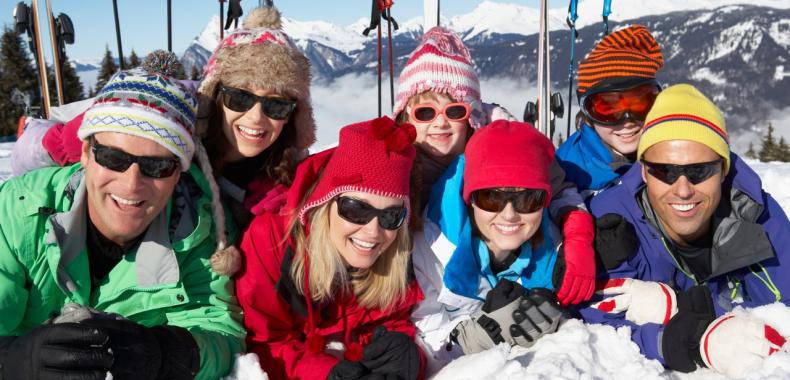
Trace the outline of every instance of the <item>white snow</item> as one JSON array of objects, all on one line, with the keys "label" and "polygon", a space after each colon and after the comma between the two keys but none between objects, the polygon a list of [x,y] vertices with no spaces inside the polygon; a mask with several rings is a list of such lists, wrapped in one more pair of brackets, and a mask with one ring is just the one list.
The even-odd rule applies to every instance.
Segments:
[{"label": "white snow", "polygon": [[754,52],[759,46],[762,40],[763,33],[757,25],[751,20],[746,22],[740,23],[721,31],[720,35],[715,39],[709,50],[707,63],[728,55],[740,47],[744,53],[743,60],[748,63]]},{"label": "white snow", "polygon": [[723,85],[727,83],[727,81],[722,73],[716,73],[712,71],[707,67],[703,67],[692,73],[691,78],[695,80],[700,81],[704,80],[717,85]]},{"label": "white snow", "polygon": [[790,48],[790,19],[784,19],[776,22],[772,23],[769,29],[769,34],[774,41],[781,46],[788,48]]}]

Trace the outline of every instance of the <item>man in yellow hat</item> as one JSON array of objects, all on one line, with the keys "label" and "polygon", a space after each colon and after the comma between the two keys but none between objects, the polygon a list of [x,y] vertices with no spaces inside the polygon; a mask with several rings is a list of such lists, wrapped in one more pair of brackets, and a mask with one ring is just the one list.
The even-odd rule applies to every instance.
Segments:
[{"label": "man in yellow hat", "polygon": [[790,258],[790,221],[775,200],[761,188],[760,177],[731,151],[723,115],[711,101],[691,85],[679,84],[661,91],[647,117],[637,151],[638,162],[622,178],[621,183],[601,193],[592,200],[591,210],[597,218],[596,250],[602,265],[596,301],[580,312],[587,322],[631,327],[633,340],[647,357],[658,360],[671,369],[690,373],[700,365],[734,377],[742,376],[784,345],[786,339],[772,327],[744,313],[732,314],[735,305],[750,308],[777,302],[790,306],[790,276],[786,275]]}]

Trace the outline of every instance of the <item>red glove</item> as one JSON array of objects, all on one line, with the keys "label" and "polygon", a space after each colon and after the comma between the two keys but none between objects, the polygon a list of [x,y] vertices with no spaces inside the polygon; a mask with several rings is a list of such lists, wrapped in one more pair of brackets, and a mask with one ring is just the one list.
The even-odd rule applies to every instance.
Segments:
[{"label": "red glove", "polygon": [[560,287],[557,292],[558,300],[562,306],[580,303],[590,299],[595,289],[595,255],[593,247],[594,237],[594,224],[592,216],[587,211],[575,210],[566,214],[563,218],[563,223],[565,271]]},{"label": "red glove", "polygon": [[84,112],[64,124],[57,124],[53,126],[47,131],[42,140],[42,144],[52,158],[58,165],[63,166],[69,165],[80,161],[82,150],[82,141],[77,137],[77,132],[82,122],[84,116]]},{"label": "red glove", "polygon": [[665,284],[660,282],[644,281],[628,278],[618,278],[599,283],[596,287],[596,293],[606,295],[614,295],[590,306],[604,312],[613,313],[626,312],[625,316],[627,320],[640,325],[648,323],[654,323],[666,325],[678,311],[675,291]]},{"label": "red glove", "polygon": [[760,365],[764,359],[779,350],[785,345],[786,339],[782,336],[771,326],[749,317],[726,314],[712,321],[700,340],[700,354],[704,362],[708,367],[728,376],[737,378],[744,377],[751,369]]}]

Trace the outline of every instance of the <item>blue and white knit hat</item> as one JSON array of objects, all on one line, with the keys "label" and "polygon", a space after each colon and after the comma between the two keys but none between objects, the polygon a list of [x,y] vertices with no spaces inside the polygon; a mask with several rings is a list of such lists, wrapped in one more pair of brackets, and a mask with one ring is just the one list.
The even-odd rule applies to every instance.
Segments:
[{"label": "blue and white knit hat", "polygon": [[115,74],[99,92],[94,103],[84,116],[83,121],[78,131],[79,138],[83,140],[96,133],[103,132],[113,132],[129,134],[153,140],[166,148],[179,158],[182,171],[188,170],[196,148],[194,139],[197,102],[196,97],[178,81],[157,73],[151,73],[138,69],[133,69]]}]

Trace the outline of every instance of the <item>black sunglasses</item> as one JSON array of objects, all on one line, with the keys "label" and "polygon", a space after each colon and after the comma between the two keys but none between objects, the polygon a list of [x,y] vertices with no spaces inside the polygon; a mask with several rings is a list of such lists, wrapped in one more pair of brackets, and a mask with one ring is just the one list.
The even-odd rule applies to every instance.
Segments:
[{"label": "black sunglasses", "polygon": [[91,141],[91,148],[96,162],[100,165],[108,169],[118,172],[125,172],[132,164],[137,163],[142,174],[148,177],[155,178],[165,178],[171,176],[179,168],[179,161],[177,158],[165,157],[150,157],[133,155],[117,149],[102,145],[94,140]]},{"label": "black sunglasses", "polygon": [[221,89],[223,93],[223,103],[225,107],[236,112],[245,112],[251,109],[257,102],[261,103],[264,114],[271,119],[280,120],[286,120],[296,108],[296,101],[274,96],[258,96],[247,91],[241,89],[222,86]]},{"label": "black sunglasses", "polygon": [[643,159],[641,163],[646,167],[649,174],[659,180],[669,185],[674,184],[681,176],[685,176],[692,184],[696,185],[708,179],[722,170],[722,158],[713,161],[683,165],[656,163],[647,161]]},{"label": "black sunglasses", "polygon": [[500,212],[506,207],[508,203],[512,203],[515,211],[518,213],[532,213],[537,211],[543,207],[546,201],[547,191],[540,189],[527,189],[519,191],[508,191],[490,188],[491,189],[483,189],[472,192],[471,197],[473,203],[479,208],[485,211],[492,212]]},{"label": "black sunglasses", "polygon": [[340,196],[336,198],[338,213],[341,218],[353,224],[364,225],[368,224],[374,217],[378,217],[378,222],[381,228],[389,230],[397,230],[405,221],[407,214],[407,208],[404,206],[398,206],[381,209],[376,208],[363,201],[350,197]]}]

